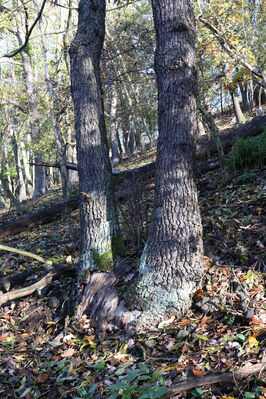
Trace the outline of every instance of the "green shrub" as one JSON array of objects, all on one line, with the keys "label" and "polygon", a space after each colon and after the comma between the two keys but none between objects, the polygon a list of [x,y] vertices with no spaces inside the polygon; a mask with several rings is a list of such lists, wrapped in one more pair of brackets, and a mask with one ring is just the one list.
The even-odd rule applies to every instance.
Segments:
[{"label": "green shrub", "polygon": [[257,136],[244,139],[238,138],[234,144],[229,154],[227,161],[227,165],[230,170],[234,170],[247,168],[254,167],[263,167],[266,162],[266,129],[263,133]]}]

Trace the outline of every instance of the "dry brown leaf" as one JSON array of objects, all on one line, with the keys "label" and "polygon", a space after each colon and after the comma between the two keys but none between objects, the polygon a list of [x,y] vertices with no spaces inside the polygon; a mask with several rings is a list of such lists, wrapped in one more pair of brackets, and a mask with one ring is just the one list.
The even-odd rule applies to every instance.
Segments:
[{"label": "dry brown leaf", "polygon": [[64,358],[69,358],[73,356],[75,352],[76,351],[72,348],[67,349],[65,352],[63,352],[61,356]]},{"label": "dry brown leaf", "polygon": [[48,379],[49,375],[47,373],[43,372],[42,372],[38,378],[37,382],[39,383],[43,383]]}]

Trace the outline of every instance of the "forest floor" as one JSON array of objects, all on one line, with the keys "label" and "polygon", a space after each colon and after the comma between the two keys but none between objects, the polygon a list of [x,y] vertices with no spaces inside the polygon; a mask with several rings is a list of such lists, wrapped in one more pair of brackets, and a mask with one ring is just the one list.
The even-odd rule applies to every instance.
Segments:
[{"label": "forest floor", "polygon": [[[207,173],[198,179],[198,189],[204,232],[206,275],[201,289],[194,293],[192,310],[181,320],[172,320],[170,324],[163,323],[146,334],[141,334],[127,341],[119,331],[100,338],[95,335],[89,324],[76,326],[65,316],[67,309],[67,299],[71,293],[73,277],[61,275],[39,293],[3,304],[0,313],[0,398],[45,398],[49,399],[72,398],[163,398],[167,389],[187,378],[203,379],[208,375],[233,371],[246,364],[266,361],[264,350],[266,333],[265,301],[263,279],[265,275],[265,231],[264,216],[265,170],[258,169],[234,173],[230,184],[223,185],[220,170]],[[77,210],[63,218],[33,230],[0,240],[0,244],[6,245],[34,253],[56,262],[73,265],[78,262],[80,250],[79,215]],[[128,249],[127,260],[133,264],[137,263],[146,238],[152,208],[153,192],[149,191],[118,204],[122,232]],[[219,384],[199,386],[176,395],[177,398],[233,399],[231,398],[261,399],[265,397],[266,389],[263,373],[250,378]],[[33,269],[25,283],[31,284],[46,273],[39,261],[10,252],[0,251],[0,265],[1,278],[26,270]],[[61,200],[61,189],[54,189],[41,199],[22,203],[26,213]],[[150,162],[154,155],[152,150],[123,164],[120,170]],[[16,217],[15,210],[1,214],[0,223]],[[62,329],[64,333],[62,340],[55,339]]]}]

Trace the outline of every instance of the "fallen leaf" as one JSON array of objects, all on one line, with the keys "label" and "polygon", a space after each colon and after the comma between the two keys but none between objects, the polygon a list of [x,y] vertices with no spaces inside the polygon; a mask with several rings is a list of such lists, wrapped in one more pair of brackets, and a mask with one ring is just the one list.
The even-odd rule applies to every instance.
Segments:
[{"label": "fallen leaf", "polygon": [[193,374],[196,376],[203,376],[204,374],[204,373],[203,369],[192,369]]},{"label": "fallen leaf", "polygon": [[2,317],[0,318],[6,319],[10,319],[10,315],[5,314],[0,316]]},{"label": "fallen leaf", "polygon": [[72,348],[67,349],[65,352],[63,352],[61,356],[64,358],[68,358],[72,357],[75,352],[76,351]]},{"label": "fallen leaf", "polygon": [[43,372],[42,372],[38,378],[37,382],[39,383],[43,383],[48,379],[49,375],[47,373]]}]

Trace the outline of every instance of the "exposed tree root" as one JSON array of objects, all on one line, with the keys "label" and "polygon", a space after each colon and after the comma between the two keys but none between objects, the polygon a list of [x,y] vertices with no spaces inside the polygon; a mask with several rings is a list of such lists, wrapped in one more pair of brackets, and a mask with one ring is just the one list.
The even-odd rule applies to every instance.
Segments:
[{"label": "exposed tree root", "polygon": [[76,318],[78,320],[83,316],[87,314],[89,315],[91,326],[95,328],[100,333],[104,333],[108,330],[113,330],[122,327],[130,334],[130,328],[135,318],[135,313],[127,310],[119,297],[119,285],[129,274],[132,267],[123,260],[119,258],[115,265],[114,270],[110,273],[93,273],[91,276],[90,282],[87,284],[83,293],[82,300],[78,307]]},{"label": "exposed tree root", "polygon": [[230,383],[236,380],[240,380],[262,372],[265,368],[266,362],[261,362],[256,364],[248,363],[242,367],[232,372],[224,373],[223,374],[211,375],[198,378],[194,378],[184,382],[178,384],[169,388],[168,388],[167,392],[164,397],[167,398],[174,398],[178,394],[182,392],[190,390],[197,387],[211,385],[219,383]]}]

